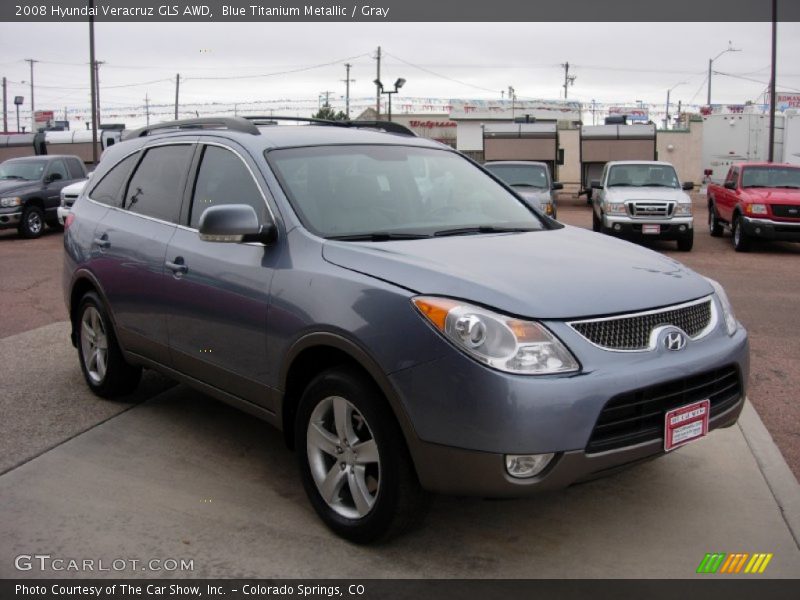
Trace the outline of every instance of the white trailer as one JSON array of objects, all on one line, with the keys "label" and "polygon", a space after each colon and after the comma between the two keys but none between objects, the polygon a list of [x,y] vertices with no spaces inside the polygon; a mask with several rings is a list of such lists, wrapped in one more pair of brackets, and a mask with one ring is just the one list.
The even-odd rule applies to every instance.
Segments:
[{"label": "white trailer", "polygon": [[[731,164],[738,162],[749,161],[761,162],[769,160],[769,115],[741,113],[743,114],[717,114],[704,116],[702,157],[705,179],[719,184],[723,182]],[[784,116],[776,113],[773,162],[783,162]]]},{"label": "white trailer", "polygon": [[790,164],[800,165],[800,112],[794,111],[788,111],[785,114],[784,129],[783,161]]}]

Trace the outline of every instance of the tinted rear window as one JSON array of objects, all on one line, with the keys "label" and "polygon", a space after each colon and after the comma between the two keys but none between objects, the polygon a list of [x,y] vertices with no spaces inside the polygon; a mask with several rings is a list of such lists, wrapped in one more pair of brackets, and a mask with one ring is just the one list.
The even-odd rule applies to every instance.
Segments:
[{"label": "tinted rear window", "polygon": [[122,197],[121,190],[132,168],[139,156],[139,153],[134,153],[120,162],[109,171],[94,187],[88,195],[91,199],[104,204],[118,208],[122,206]]},{"label": "tinted rear window", "polygon": [[125,206],[131,212],[148,216],[169,222],[177,222],[187,173],[194,149],[193,145],[184,144],[155,147],[147,151],[135,172],[127,188]]}]

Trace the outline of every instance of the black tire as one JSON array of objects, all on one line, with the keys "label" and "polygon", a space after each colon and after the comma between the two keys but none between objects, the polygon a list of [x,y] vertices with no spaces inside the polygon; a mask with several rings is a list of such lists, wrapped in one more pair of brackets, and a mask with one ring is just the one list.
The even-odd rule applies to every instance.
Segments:
[{"label": "black tire", "polygon": [[592,212],[592,230],[595,232],[602,232],[602,223],[596,212],[595,212],[593,207]]},{"label": "black tire", "polygon": [[746,233],[743,228],[743,218],[741,215],[737,215],[734,219],[733,226],[732,237],[734,248],[737,252],[746,252],[750,249],[751,243],[750,237]]},{"label": "black tire", "polygon": [[709,206],[708,218],[709,232],[712,237],[722,237],[724,229],[717,216],[715,207],[712,202]]},{"label": "black tire", "polygon": [[29,205],[24,208],[18,228],[19,235],[24,238],[31,239],[37,238],[41,236],[45,227],[44,215],[42,209],[34,205]]},{"label": "black tire", "polygon": [[[125,360],[119,347],[110,318],[98,295],[94,292],[89,292],[84,295],[79,304],[75,325],[78,351],[81,369],[87,384],[94,394],[104,398],[112,398],[129,394],[135,390],[139,383],[142,372],[141,367],[129,365]],[[94,336],[89,335],[84,329],[84,320],[92,320],[97,317]],[[101,360],[105,360],[105,366],[102,370],[98,365]],[[94,353],[93,350],[101,350],[105,342],[105,352]]]},{"label": "black tire", "polygon": [[[296,451],[303,484],[312,505],[325,524],[341,537],[357,543],[367,543],[399,534],[416,524],[424,513],[426,495],[421,489],[400,429],[383,395],[374,383],[355,369],[338,368],[325,371],[313,379],[304,392],[299,404],[295,428]],[[344,400],[352,410],[347,419],[351,434],[356,436],[352,443],[343,443],[338,424],[332,421],[335,403]],[[368,463],[359,476],[356,450],[371,439],[377,449],[377,463]],[[360,482],[367,493],[360,496],[372,502],[368,509],[360,511],[352,489]],[[322,446],[309,439],[309,424],[313,421],[318,424],[318,429],[327,434]],[[323,498],[319,487],[329,479],[340,483],[333,485],[330,503]]]},{"label": "black tire", "polygon": [[51,229],[55,231],[63,231],[64,227],[64,226],[60,224],[58,220],[56,219],[57,220],[53,220],[47,221],[47,226]]},{"label": "black tire", "polygon": [[694,241],[693,231],[690,231],[689,233],[677,239],[677,246],[679,251],[687,252],[692,250],[693,246],[693,239]]}]

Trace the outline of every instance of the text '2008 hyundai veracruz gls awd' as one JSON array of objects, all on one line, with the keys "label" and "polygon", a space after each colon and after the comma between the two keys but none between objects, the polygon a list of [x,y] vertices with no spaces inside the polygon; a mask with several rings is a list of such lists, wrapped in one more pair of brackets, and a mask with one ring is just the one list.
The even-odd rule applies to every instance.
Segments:
[{"label": "text '2008 hyundai veracruz gls awd'", "polygon": [[404,528],[417,516],[425,491],[507,498],[561,487],[663,453],[736,421],[743,404],[748,372],[748,342],[720,285],[659,254],[618,240],[559,224],[529,206],[509,187],[459,153],[390,124],[337,123],[276,124],[274,120],[234,118],[171,123],[141,130],[108,150],[66,221],[64,287],[81,367],[89,388],[104,397],[130,393],[144,368],[154,368],[280,427],[296,452],[305,489],[319,516],[338,534],[361,543]]}]

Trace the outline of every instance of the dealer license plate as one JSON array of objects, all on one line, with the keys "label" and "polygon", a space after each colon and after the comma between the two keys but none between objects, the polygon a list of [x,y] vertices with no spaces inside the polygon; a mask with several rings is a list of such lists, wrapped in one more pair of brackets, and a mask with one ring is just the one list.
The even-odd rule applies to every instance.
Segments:
[{"label": "dealer license plate", "polygon": [[668,411],[665,416],[664,445],[665,451],[669,451],[708,434],[710,407],[710,401],[707,399],[702,401],[687,405]]},{"label": "dealer license plate", "polygon": [[660,234],[660,224],[642,224],[642,234]]}]

